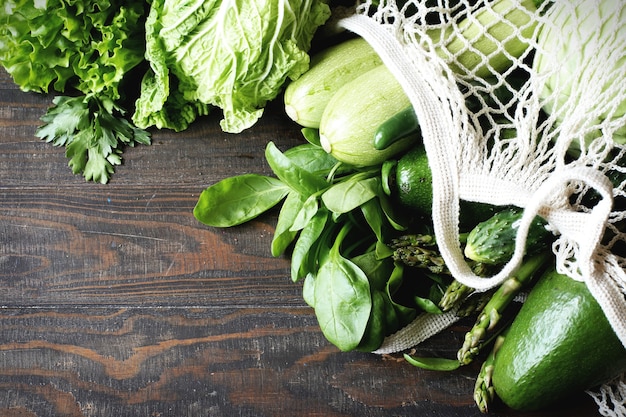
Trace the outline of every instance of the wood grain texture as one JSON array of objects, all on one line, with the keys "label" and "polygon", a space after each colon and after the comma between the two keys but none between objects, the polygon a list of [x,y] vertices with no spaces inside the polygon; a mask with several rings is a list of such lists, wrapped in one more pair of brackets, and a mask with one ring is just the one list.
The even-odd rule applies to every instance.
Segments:
[{"label": "wood grain texture", "polygon": [[[271,139],[283,150],[301,142],[299,129],[286,119],[279,102],[270,105],[259,125],[237,136],[219,131],[219,113],[202,119],[185,132],[154,131],[152,145],[126,149],[124,162],[107,185],[89,183],[70,173],[63,150],[37,140],[33,134],[52,97],[20,92],[4,72],[0,77],[0,417],[43,416],[161,417],[168,416],[323,416],[415,416],[462,417],[480,415],[471,398],[478,364],[448,373],[419,370],[396,357],[339,351],[323,338],[311,309],[302,301],[301,286],[290,281],[288,259],[271,257],[269,249],[277,212],[271,212],[241,227],[221,230],[202,226],[191,213],[199,194],[205,187],[225,177],[248,172],[270,174],[263,157],[264,147]],[[581,396],[573,403],[540,413],[517,413],[499,407],[492,416],[534,417],[547,416],[587,417],[597,414],[590,397]],[[469,324],[462,322],[421,345],[421,354],[453,357]]]}]

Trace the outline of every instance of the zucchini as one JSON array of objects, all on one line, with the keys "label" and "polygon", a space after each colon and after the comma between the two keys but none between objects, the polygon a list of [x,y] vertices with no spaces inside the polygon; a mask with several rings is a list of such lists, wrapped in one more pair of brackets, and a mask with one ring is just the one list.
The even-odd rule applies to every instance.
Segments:
[{"label": "zucchini", "polygon": [[[384,149],[396,141],[413,134],[420,134],[420,128],[418,118],[412,105],[392,116],[380,125],[374,135],[374,146],[380,150]],[[527,80],[527,75],[522,75],[517,73],[506,78],[506,83],[494,89],[491,94],[482,96],[480,100],[473,96],[468,97],[465,103],[468,111],[475,113],[480,111],[486,105],[492,108],[496,108],[502,104],[509,102],[514,98],[514,94],[512,90],[518,91]],[[512,131],[511,138],[517,132]],[[503,122],[507,122],[506,118]]]},{"label": "zucchini", "polygon": [[601,308],[584,283],[573,280],[551,268],[537,282],[508,330],[504,339],[495,352],[491,380],[495,393],[508,407],[518,410],[533,410],[544,408],[608,381],[626,371],[626,350],[612,329]]},{"label": "zucchini", "polygon": [[312,57],[309,70],[293,81],[286,87],[284,95],[285,110],[288,116],[303,127],[318,128],[322,114],[327,103],[340,87],[371,69],[382,64],[380,57],[363,38],[353,38],[322,50]]},{"label": "zucchini", "polygon": [[323,112],[319,127],[320,143],[325,150],[339,161],[355,166],[371,166],[380,164],[392,156],[407,149],[415,141],[415,137],[410,136],[400,140],[383,150],[377,150],[374,146],[372,140],[375,131],[381,123],[408,106],[410,102],[399,83],[384,65],[379,65],[341,87],[332,97]]},{"label": "zucchini", "polygon": [[[532,36],[537,23],[533,21],[531,15],[544,0],[523,0],[518,8],[513,0],[499,0],[487,8],[481,9],[470,18],[463,19],[459,24],[454,37],[451,29],[443,33],[446,41],[436,52],[449,66],[451,70],[458,74],[472,74],[477,78],[483,78],[502,73],[512,65],[511,58],[518,58],[528,49],[528,43],[523,40]],[[407,107],[381,124],[374,134],[374,146],[378,149],[383,149],[401,138],[419,133],[419,123],[412,107]],[[442,32],[434,30],[427,32],[435,43]],[[521,31],[522,39],[513,35],[517,29]],[[504,86],[503,91],[507,94],[511,92]],[[468,107],[474,106],[474,103],[468,103]],[[504,43],[502,50],[498,45]],[[499,96],[503,93],[495,92]],[[504,102],[508,100],[499,99]]]},{"label": "zucchini", "polygon": [[[456,36],[447,36],[447,42],[436,52],[445,61],[455,73],[472,75],[477,78],[484,78],[503,73],[512,63],[512,58],[518,58],[526,51],[529,45],[526,39],[531,39],[535,30],[537,23],[533,16],[537,9],[545,0],[524,0],[520,2],[513,0],[499,0],[492,3],[487,7],[479,9],[473,15],[462,20],[455,31]],[[514,36],[518,30],[521,36]]]},{"label": "zucchini", "polygon": [[[490,218],[476,225],[469,233],[464,251],[466,257],[474,261],[492,265],[505,264],[511,257],[515,249],[515,242],[519,224],[523,214],[523,209],[515,207],[497,212]],[[531,224],[526,241],[526,254],[533,254],[545,249],[552,235],[546,228],[546,221],[537,215]]]}]

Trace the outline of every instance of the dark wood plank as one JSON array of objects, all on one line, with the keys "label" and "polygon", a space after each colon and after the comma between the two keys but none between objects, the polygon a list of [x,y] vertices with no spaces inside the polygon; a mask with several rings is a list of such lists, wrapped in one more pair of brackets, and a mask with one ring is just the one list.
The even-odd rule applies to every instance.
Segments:
[{"label": "dark wood plank", "polygon": [[[219,113],[200,120],[185,132],[155,131],[153,145],[127,149],[124,162],[108,185],[89,183],[70,173],[63,151],[33,137],[41,117],[52,97],[20,92],[4,72],[0,76],[0,416],[9,416],[325,416],[479,416],[471,395],[479,363],[448,373],[423,371],[407,364],[397,355],[383,357],[366,353],[340,352],[323,338],[311,309],[302,301],[300,285],[290,282],[288,258],[273,258],[268,251],[276,218],[275,211],[241,227],[223,230],[204,227],[193,218],[192,210],[201,189],[223,178],[245,172],[270,173],[262,152],[270,139],[284,149],[301,142],[298,127],[286,120],[279,102],[271,104],[260,124],[238,136],[221,133],[217,124]],[[469,323],[460,323],[420,346],[420,353],[453,357]],[[494,411],[493,416],[532,417],[552,416],[587,417],[596,414],[591,398],[583,395],[575,403],[542,413],[517,413],[501,408]]]},{"label": "dark wood plank", "polygon": [[287,259],[271,257],[269,248],[272,235],[271,216],[238,228],[221,230],[204,227],[193,218],[192,212],[198,193],[190,188],[170,189],[141,187],[103,188],[100,194],[83,185],[72,190],[29,187],[25,189],[0,189],[0,232],[4,243],[0,263],[0,291],[7,296],[6,305],[122,304],[127,305],[218,305],[301,304],[299,289],[288,279],[289,265]]},{"label": "dark wood plank", "polygon": [[[415,369],[400,360],[363,353],[344,353],[329,345],[318,330],[314,316],[302,309],[236,308],[99,309],[95,308],[66,308],[62,309],[10,309],[0,317],[4,337],[0,347],[0,401],[6,409],[22,410],[24,415],[111,416],[325,416],[479,416],[470,396],[477,367],[471,366],[455,373],[439,373]],[[525,414],[507,412],[493,416],[589,416],[589,401],[561,411]],[[456,349],[452,343],[442,347],[441,341],[458,341],[461,328],[444,333],[427,344],[426,351],[449,355]]]},{"label": "dark wood plank", "polygon": [[220,230],[205,227],[193,218],[192,211],[200,192],[207,186],[225,177],[247,172],[270,173],[262,155],[269,137],[285,149],[302,141],[298,130],[275,110],[255,129],[241,135],[223,134],[218,125],[218,114],[201,121],[184,133],[154,132],[154,145],[126,149],[125,161],[107,185],[88,183],[70,172],[63,151],[34,138],[34,132],[50,98],[17,92],[9,85],[7,89],[23,101],[12,101],[7,104],[16,111],[0,125],[0,165],[0,237],[5,244],[0,260],[0,290],[7,295],[7,305],[113,304],[192,305],[211,303],[227,305],[302,304],[298,288],[285,279],[288,274],[288,260],[272,258],[269,252],[275,212],[237,228]]}]

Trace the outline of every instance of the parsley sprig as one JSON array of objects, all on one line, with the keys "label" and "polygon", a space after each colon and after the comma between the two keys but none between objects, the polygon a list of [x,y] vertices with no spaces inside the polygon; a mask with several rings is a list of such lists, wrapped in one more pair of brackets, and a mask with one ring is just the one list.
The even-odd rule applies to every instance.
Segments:
[{"label": "parsley sprig", "polygon": [[56,146],[65,146],[70,168],[74,174],[82,173],[86,180],[103,183],[107,183],[114,170],[114,165],[120,165],[122,161],[121,155],[123,145],[134,146],[135,143],[150,145],[150,137],[147,132],[136,127],[123,117],[125,111],[106,96],[92,94],[78,97],[58,96],[54,98],[53,105],[41,119],[45,123],[36,131],[36,136]]}]

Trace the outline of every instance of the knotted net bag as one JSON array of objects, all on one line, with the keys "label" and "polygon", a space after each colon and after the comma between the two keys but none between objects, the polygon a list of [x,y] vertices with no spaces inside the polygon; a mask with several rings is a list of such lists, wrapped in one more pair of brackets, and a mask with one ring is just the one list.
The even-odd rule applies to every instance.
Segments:
[{"label": "knotted net bag", "polygon": [[[521,0],[365,0],[357,6],[356,15],[340,20],[340,25],[366,39],[378,53],[409,98],[418,117],[433,176],[433,223],[440,251],[455,279],[482,292],[499,285],[520,265],[528,227],[536,214],[545,218],[556,237],[553,249],[558,271],[587,284],[622,343],[626,346],[626,119],[626,5],[620,0],[578,0],[563,2]],[[475,277],[465,261],[459,243],[459,204],[461,200],[523,207],[524,212],[517,237],[515,254],[502,270],[490,278]],[[454,313],[422,317],[385,341],[378,353],[398,351],[414,346],[456,320]],[[624,376],[594,396],[603,415],[625,415],[626,386]]]}]

